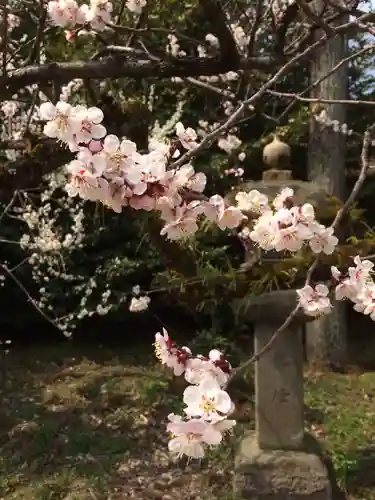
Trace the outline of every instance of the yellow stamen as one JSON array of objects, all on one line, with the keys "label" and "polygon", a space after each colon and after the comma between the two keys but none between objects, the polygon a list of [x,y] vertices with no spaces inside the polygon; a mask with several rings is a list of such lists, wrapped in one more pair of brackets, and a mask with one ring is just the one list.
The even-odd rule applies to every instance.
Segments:
[{"label": "yellow stamen", "polygon": [[160,342],[155,341],[153,344],[156,358],[160,361],[162,360],[162,349],[159,343]]}]

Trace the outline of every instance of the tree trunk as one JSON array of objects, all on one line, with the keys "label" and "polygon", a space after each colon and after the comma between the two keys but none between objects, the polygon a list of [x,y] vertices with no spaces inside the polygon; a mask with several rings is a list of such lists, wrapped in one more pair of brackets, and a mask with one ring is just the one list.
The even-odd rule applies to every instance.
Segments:
[{"label": "tree trunk", "polygon": [[[309,179],[323,186],[330,194],[343,201],[345,197],[346,136],[326,126],[318,124],[312,116],[310,126],[308,153],[308,165]],[[333,312],[329,315],[306,325],[306,348],[308,361],[314,365],[340,368],[346,363],[347,345],[347,325],[344,302],[335,303]],[[346,57],[348,44],[345,37],[337,36],[316,53],[311,63],[310,78],[312,84],[329,73],[338,64]],[[310,97],[335,100],[346,100],[348,93],[348,73],[347,63],[344,63],[311,91]],[[336,120],[341,124],[345,123],[346,117],[346,104],[322,104],[325,108],[330,119]],[[315,6],[323,2],[319,0],[315,2]],[[320,38],[321,31],[315,35]],[[340,24],[346,20],[340,19]]]}]

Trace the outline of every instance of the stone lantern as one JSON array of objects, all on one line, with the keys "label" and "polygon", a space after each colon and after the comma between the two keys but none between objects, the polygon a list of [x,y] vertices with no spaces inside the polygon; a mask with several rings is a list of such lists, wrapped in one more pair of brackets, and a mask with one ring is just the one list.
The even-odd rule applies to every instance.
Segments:
[{"label": "stone lantern", "polygon": [[[332,500],[331,482],[324,462],[316,451],[319,447],[312,436],[305,435],[304,422],[303,381],[303,325],[308,318],[300,313],[289,326],[275,338],[275,333],[297,305],[296,289],[272,291],[248,298],[242,317],[253,324],[254,332],[254,353],[265,351],[255,363],[255,409],[256,423],[255,430],[246,435],[242,442],[236,460],[234,483],[236,498],[254,500],[279,499]],[[262,181],[246,182],[228,196],[228,201],[233,200],[237,191],[258,190],[272,200],[282,188],[289,187],[295,191],[293,199],[296,204],[311,203],[315,208],[318,218],[328,214],[332,209],[331,202],[325,191],[315,183],[293,180],[290,168],[290,147],[275,136],[272,142],[264,148],[263,157],[267,170],[263,171]],[[262,260],[266,262],[271,254],[272,261],[284,258],[280,252],[262,252]],[[249,259],[248,252],[254,255],[254,249],[245,248],[245,260]]]}]

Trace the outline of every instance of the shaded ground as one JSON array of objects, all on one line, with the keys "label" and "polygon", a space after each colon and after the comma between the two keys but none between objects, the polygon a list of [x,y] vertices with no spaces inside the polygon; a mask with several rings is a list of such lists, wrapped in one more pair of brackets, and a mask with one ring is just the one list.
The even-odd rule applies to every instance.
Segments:
[{"label": "shaded ground", "polygon": [[[112,500],[132,498],[140,500],[233,500],[230,491],[232,460],[231,454],[236,438],[212,454],[205,463],[188,466],[184,463],[171,463],[167,450],[164,423],[169,411],[178,410],[180,398],[171,391],[166,377],[152,358],[151,348],[145,347],[146,353],[119,352],[96,348],[78,348],[68,344],[52,348],[12,351],[1,364],[0,393],[0,500]],[[351,500],[375,500],[375,450],[370,448],[375,442],[375,373],[349,375],[329,374],[308,374],[306,387],[307,425],[324,440],[332,455],[340,483]]]},{"label": "shaded ground", "polygon": [[181,488],[185,500],[217,498],[226,498],[225,488],[230,480],[230,470],[224,470],[221,463],[217,466],[186,466],[186,462],[175,464],[170,461],[166,446],[167,440],[163,423],[166,417],[178,404],[178,398],[168,391],[168,380],[151,358],[151,348],[147,354],[135,356],[130,353],[119,356],[106,350],[92,349],[83,353],[68,346],[55,349],[39,349],[9,354],[4,365],[0,385],[0,499],[50,500],[123,499],[129,498],[170,500],[181,498]]}]

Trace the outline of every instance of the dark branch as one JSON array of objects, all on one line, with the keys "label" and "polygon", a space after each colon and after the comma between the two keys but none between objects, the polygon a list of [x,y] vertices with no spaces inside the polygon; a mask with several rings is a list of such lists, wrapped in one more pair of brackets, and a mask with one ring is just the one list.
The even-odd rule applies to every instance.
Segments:
[{"label": "dark branch", "polygon": [[17,190],[39,187],[42,180],[43,176],[52,172],[61,166],[72,160],[74,156],[70,151],[63,149],[53,140],[49,140],[36,146],[31,153],[27,153],[19,159],[13,162],[4,161],[4,164],[0,163],[0,200],[7,200]]},{"label": "dark branch", "polygon": [[40,66],[34,65],[13,71],[6,77],[0,77],[0,88],[5,86],[5,91],[15,92],[28,85],[57,80],[62,83],[75,79],[94,79],[117,78],[155,78],[212,76],[232,71],[258,69],[273,69],[281,63],[274,58],[268,57],[258,57],[236,60],[223,61],[219,58],[186,58],[176,59],[172,62],[141,60],[135,62],[119,56],[105,58],[99,61],[84,61],[52,63]]},{"label": "dark branch", "polygon": [[227,24],[227,20],[221,5],[220,0],[200,0],[200,4],[207,20],[208,20],[212,27],[213,32],[218,39],[220,48],[221,63],[231,66],[234,64],[238,64],[240,60],[236,44],[230,29]]}]

